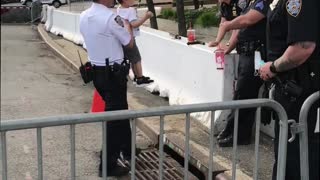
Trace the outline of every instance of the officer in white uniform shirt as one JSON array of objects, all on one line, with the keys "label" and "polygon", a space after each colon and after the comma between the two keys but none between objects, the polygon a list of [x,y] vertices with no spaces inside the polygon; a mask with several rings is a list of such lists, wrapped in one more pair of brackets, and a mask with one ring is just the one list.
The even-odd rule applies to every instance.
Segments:
[{"label": "officer in white uniform shirt", "polygon": [[[109,8],[114,6],[114,0],[93,0],[92,6],[80,14],[80,30],[85,42],[89,60],[93,66],[93,82],[95,87],[105,102],[106,106],[105,111],[121,110],[128,109],[127,98],[127,80],[126,78],[130,67],[125,63],[122,46],[132,47],[133,43],[132,29],[128,23],[122,21],[120,17],[114,14],[112,10]],[[107,176],[120,176],[128,174],[129,170],[128,169],[117,165],[117,160],[120,156],[121,147],[126,146],[131,148],[131,132],[129,120],[107,122]],[[102,158],[101,158],[99,170],[99,176],[102,176]]]}]

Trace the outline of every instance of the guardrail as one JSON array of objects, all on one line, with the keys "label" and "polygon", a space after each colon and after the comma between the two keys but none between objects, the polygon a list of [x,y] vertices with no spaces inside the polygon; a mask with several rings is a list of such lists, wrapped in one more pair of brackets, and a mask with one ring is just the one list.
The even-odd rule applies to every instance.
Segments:
[{"label": "guardrail", "polygon": [[[1,128],[2,170],[2,179],[7,180],[7,159],[6,136],[6,132],[16,130],[36,128],[37,132],[38,171],[38,179],[43,180],[42,139],[42,128],[56,126],[70,125],[71,161],[71,178],[75,179],[76,175],[75,162],[76,164],[75,153],[75,126],[78,124],[102,122],[103,138],[102,136],[103,152],[103,177],[105,180],[107,176],[106,169],[106,163],[107,159],[106,154],[107,147],[106,142],[107,128],[106,130],[107,122],[117,120],[130,119],[132,124],[132,142],[131,172],[135,172],[135,155],[136,133],[136,119],[143,117],[160,116],[159,156],[159,179],[163,179],[163,169],[162,165],[163,161],[164,133],[164,117],[167,115],[182,114],[186,114],[186,124],[185,128],[186,134],[185,143],[184,172],[184,179],[188,180],[188,163],[190,151],[189,152],[190,126],[190,114],[196,112],[210,111],[213,120],[214,119],[215,111],[220,110],[235,109],[235,119],[233,149],[232,178],[234,180],[236,176],[237,140],[238,118],[239,109],[246,108],[257,108],[257,122],[255,146],[255,158],[254,179],[258,179],[259,155],[258,151],[260,127],[260,115],[261,107],[267,107],[271,108],[277,113],[280,120],[279,152],[277,168],[277,180],[283,180],[285,176],[286,158],[288,125],[286,112],[282,106],[275,101],[267,99],[255,99],[253,100],[244,100],[224,102],[208,103],[188,105],[170,106],[153,108],[142,110],[127,110],[113,111],[95,114],[77,114],[73,115],[39,118],[2,121],[0,124]],[[214,121],[211,121],[210,140],[209,168],[208,179],[212,180],[213,160],[213,139]],[[131,179],[135,179],[135,173],[131,173]]]},{"label": "guardrail", "polygon": [[[300,132],[299,136],[300,148],[300,156],[301,180],[309,180],[309,168],[308,141],[308,122],[307,124],[308,118],[308,114],[311,108],[314,104],[318,100],[320,99],[320,91],[318,91],[309,96],[304,102],[300,111],[299,118],[299,124],[300,128],[298,133]],[[318,122],[320,119],[320,107],[318,107]]]}]

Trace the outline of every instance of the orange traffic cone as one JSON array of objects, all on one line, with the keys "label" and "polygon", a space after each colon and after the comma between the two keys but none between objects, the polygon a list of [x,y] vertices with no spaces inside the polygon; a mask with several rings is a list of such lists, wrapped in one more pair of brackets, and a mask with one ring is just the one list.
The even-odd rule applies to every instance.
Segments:
[{"label": "orange traffic cone", "polygon": [[101,96],[100,95],[97,91],[96,88],[94,91],[92,103],[91,112],[103,112],[105,109],[105,103]]}]

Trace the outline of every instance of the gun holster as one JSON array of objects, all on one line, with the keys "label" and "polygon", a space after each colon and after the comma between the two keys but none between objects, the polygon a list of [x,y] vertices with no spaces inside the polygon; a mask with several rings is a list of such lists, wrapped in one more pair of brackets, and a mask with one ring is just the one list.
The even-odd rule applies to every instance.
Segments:
[{"label": "gun holster", "polygon": [[299,97],[302,93],[303,89],[298,85],[297,84],[294,80],[288,80],[286,81],[285,81],[283,85],[283,89],[286,94],[291,96],[294,97]]},{"label": "gun holster", "polygon": [[295,99],[302,95],[302,91],[303,93],[303,88],[299,86],[295,80],[283,80],[283,81],[278,77],[276,77],[276,85],[280,87],[281,91],[281,93],[291,98],[291,99]]},{"label": "gun holster", "polygon": [[[236,46],[236,51],[237,49],[238,54],[241,54],[249,56],[249,55],[253,55],[255,51],[261,47],[262,45],[260,41],[241,41],[243,42],[238,42]],[[263,52],[259,51],[261,52],[261,57],[264,58],[263,56],[264,56]]]},{"label": "gun holster", "polygon": [[113,75],[117,81],[120,85],[126,84],[127,80],[127,75],[129,74],[130,64],[125,61],[124,61],[120,64],[115,62],[112,66],[111,64],[111,70],[113,74]]}]

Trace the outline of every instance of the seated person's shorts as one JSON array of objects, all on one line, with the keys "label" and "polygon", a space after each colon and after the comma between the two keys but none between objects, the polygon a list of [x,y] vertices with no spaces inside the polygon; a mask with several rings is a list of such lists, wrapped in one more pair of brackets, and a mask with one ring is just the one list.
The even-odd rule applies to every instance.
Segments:
[{"label": "seated person's shorts", "polygon": [[123,48],[124,52],[124,57],[130,61],[130,63],[133,63],[134,64],[140,61],[141,61],[141,56],[138,48],[134,39],[133,47],[131,48],[125,48],[125,47]]}]

